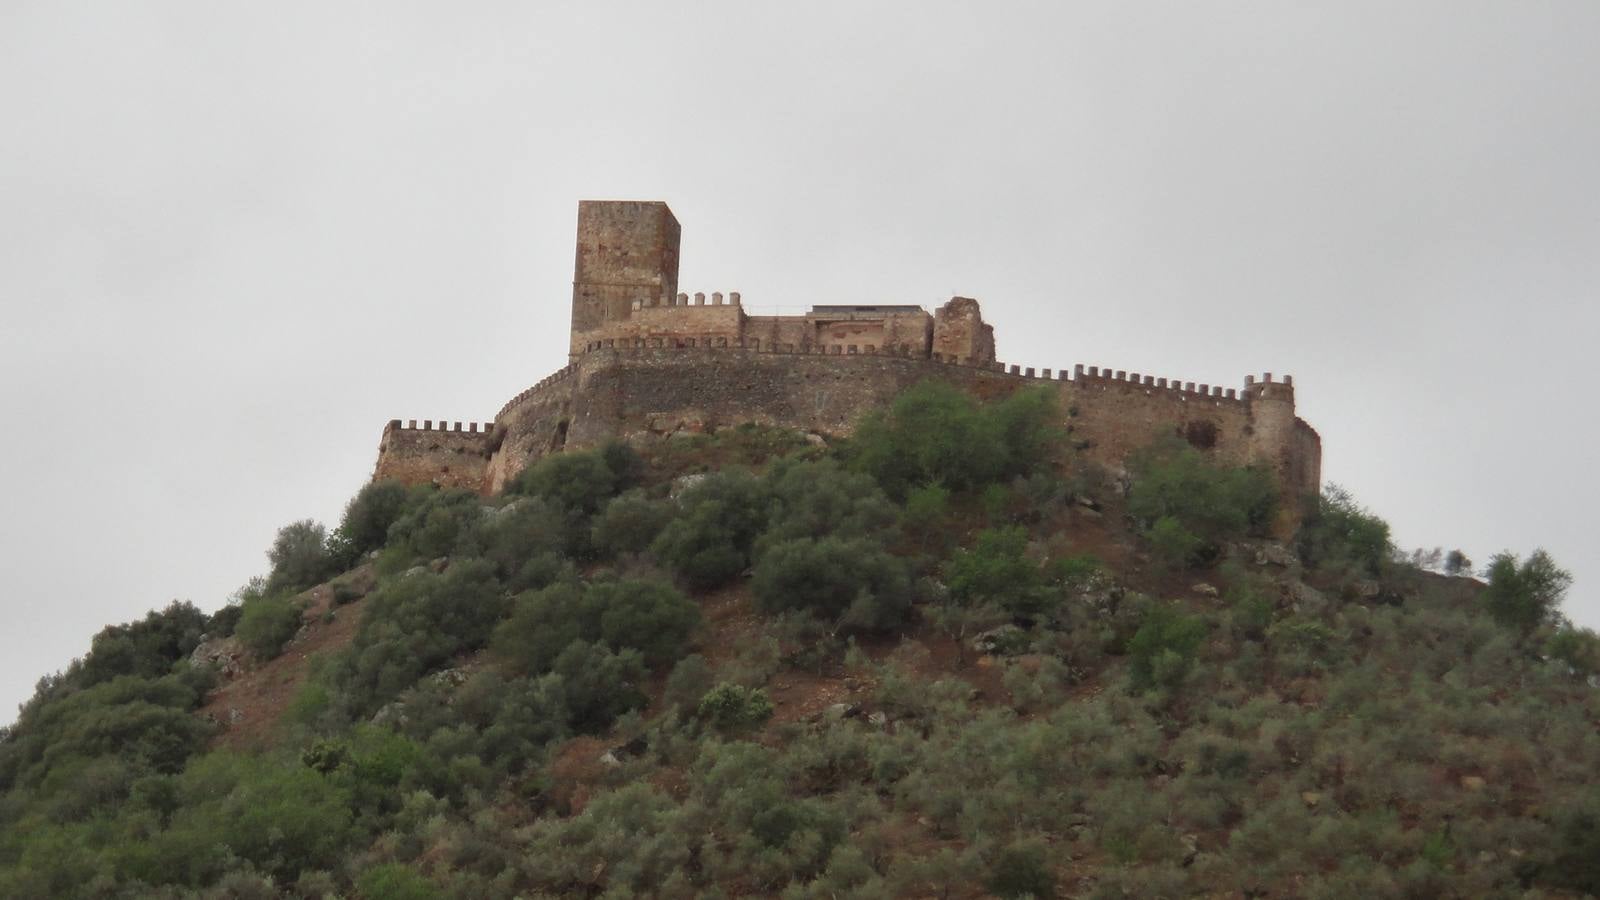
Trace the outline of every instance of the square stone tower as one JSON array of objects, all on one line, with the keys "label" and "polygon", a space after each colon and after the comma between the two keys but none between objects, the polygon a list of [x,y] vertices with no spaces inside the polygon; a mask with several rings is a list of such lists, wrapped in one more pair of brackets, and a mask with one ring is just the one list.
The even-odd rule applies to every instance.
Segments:
[{"label": "square stone tower", "polygon": [[681,228],[667,204],[657,201],[581,201],[579,205],[571,325],[571,353],[582,350],[585,334],[630,317],[633,306],[668,306],[676,296]]}]

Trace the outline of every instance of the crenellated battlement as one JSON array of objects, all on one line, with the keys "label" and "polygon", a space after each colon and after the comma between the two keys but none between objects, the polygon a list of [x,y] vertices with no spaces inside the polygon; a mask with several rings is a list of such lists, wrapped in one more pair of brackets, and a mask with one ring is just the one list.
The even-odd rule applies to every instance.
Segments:
[{"label": "crenellated battlement", "polygon": [[1073,452],[1113,469],[1158,436],[1175,434],[1225,462],[1269,466],[1288,494],[1316,492],[1320,482],[1320,438],[1296,413],[1293,378],[1247,375],[1241,388],[1087,364],[1045,368],[998,362],[992,325],[984,322],[978,300],[955,296],[932,312],[916,305],[858,303],[818,305],[801,315],[747,315],[740,292],[677,292],[679,225],[663,203],[585,201],[580,208],[569,352],[567,364],[511,398],[488,423],[392,419],[384,430],[376,476],[499,491],[533,460],[568,448],[753,422],[843,436],[863,414],[886,407],[898,393],[923,380],[940,379],[980,397],[998,397],[1032,384],[1058,391]]},{"label": "crenellated battlement", "polygon": [[388,424],[385,431],[413,431],[478,435],[486,435],[492,432],[494,426],[492,422],[482,422],[480,431],[480,423],[474,422],[463,423],[459,421],[453,423],[443,420],[436,423],[432,420],[422,420],[420,426],[418,420],[407,420],[393,419]]},{"label": "crenellated battlement", "polygon": [[[1149,395],[1164,394],[1185,401],[1204,400],[1245,404],[1254,399],[1292,395],[1293,378],[1289,375],[1274,383],[1272,373],[1265,373],[1259,382],[1254,375],[1246,375],[1241,389],[1080,364],[1060,369],[1028,367],[997,362],[983,362],[935,353],[924,359],[910,345],[878,346],[869,344],[798,347],[791,343],[772,343],[708,334],[590,341],[580,350],[580,355],[599,352],[627,353],[669,350],[702,351],[730,350],[781,355],[824,356],[878,356],[935,363],[945,366],[975,368],[1028,381],[1069,382],[1091,387],[1137,390]],[[508,407],[517,403],[534,388],[515,399]],[[571,364],[560,372],[573,370]]]},{"label": "crenellated battlement", "polygon": [[542,393],[553,386],[561,384],[570,379],[577,371],[577,363],[570,363],[514,396],[496,414],[494,422],[501,422],[511,410],[533,397]]}]

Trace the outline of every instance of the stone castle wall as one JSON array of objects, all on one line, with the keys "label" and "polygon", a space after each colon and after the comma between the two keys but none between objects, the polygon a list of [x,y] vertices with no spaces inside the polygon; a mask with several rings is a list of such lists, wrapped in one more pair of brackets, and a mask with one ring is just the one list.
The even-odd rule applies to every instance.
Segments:
[{"label": "stone castle wall", "polygon": [[1093,367],[1041,372],[996,363],[994,332],[974,299],[955,297],[932,313],[907,305],[821,305],[799,316],[747,316],[739,293],[677,294],[679,223],[663,202],[583,202],[579,209],[569,364],[516,396],[484,427],[392,421],[384,432],[374,477],[499,493],[526,465],[553,452],[625,438],[754,422],[844,436],[862,415],[886,407],[895,395],[925,378],[945,380],[980,398],[1002,396],[1026,384],[1046,384],[1060,394],[1069,441],[1082,456],[1115,468],[1160,435],[1177,434],[1225,463],[1266,465],[1289,495],[1312,493],[1320,487],[1320,438],[1296,415],[1292,382],[1248,379],[1240,390]]},{"label": "stone castle wall", "polygon": [[1163,435],[1178,435],[1223,463],[1267,466],[1290,495],[1316,492],[1320,477],[1320,441],[1313,429],[1294,415],[1293,382],[1249,379],[1241,390],[1078,365],[1072,373],[924,359],[893,352],[784,351],[720,345],[712,337],[690,344],[596,347],[515,398],[481,432],[388,428],[376,476],[497,493],[526,466],[556,451],[597,446],[614,438],[638,440],[679,431],[698,432],[752,422],[836,436],[847,435],[864,413],[885,408],[898,393],[925,379],[944,380],[981,399],[999,398],[1027,385],[1045,385],[1059,394],[1069,441],[1080,456],[1117,470],[1131,454]]}]

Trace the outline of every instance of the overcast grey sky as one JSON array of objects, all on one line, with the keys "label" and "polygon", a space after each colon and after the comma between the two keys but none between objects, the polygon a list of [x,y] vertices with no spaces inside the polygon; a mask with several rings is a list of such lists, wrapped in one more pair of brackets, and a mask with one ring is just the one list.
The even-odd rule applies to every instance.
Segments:
[{"label": "overcast grey sky", "polygon": [[1301,413],[1323,434],[1326,474],[1390,520],[1401,544],[1459,546],[1475,558],[1544,546],[1579,577],[1568,613],[1600,626],[1593,346],[1600,329],[1600,2],[916,3],[58,3],[9,0],[0,9],[0,472],[8,481],[0,524],[0,722],[45,674],[85,651],[94,631],[182,597],[210,610],[256,572],[277,526],[308,515],[331,523],[370,473],[382,425],[392,417],[478,420],[564,362],[576,203],[581,198],[664,199],[684,224],[682,290],[741,290],[749,307],[981,298],[1004,361],[1054,369],[1080,362],[1233,386],[1262,370],[1296,375]]}]

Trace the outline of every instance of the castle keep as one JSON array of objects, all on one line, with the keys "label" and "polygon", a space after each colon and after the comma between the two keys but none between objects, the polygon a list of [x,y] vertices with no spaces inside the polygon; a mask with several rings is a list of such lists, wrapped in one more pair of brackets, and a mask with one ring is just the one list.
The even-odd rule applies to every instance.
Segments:
[{"label": "castle keep", "polygon": [[1071,439],[1080,452],[1113,468],[1161,434],[1176,434],[1228,464],[1263,464],[1275,474],[1287,497],[1316,492],[1320,486],[1320,438],[1296,413],[1292,378],[1246,377],[1240,390],[1094,366],[1054,370],[997,363],[994,336],[975,300],[956,296],[932,313],[911,305],[823,305],[797,316],[747,316],[739,292],[678,293],[679,224],[665,203],[584,201],[579,207],[568,364],[512,398],[489,423],[392,420],[383,431],[374,478],[466,488],[496,494],[530,462],[568,447],[590,447],[610,439],[709,430],[747,421],[831,435],[845,434],[864,412],[883,408],[897,393],[926,378],[943,379],[981,398],[1004,395],[1024,385],[1047,384],[1060,393]]}]

